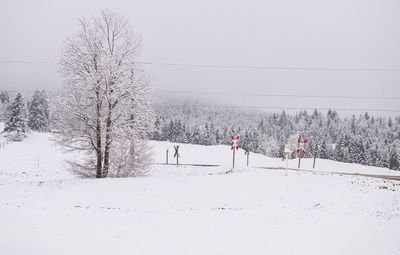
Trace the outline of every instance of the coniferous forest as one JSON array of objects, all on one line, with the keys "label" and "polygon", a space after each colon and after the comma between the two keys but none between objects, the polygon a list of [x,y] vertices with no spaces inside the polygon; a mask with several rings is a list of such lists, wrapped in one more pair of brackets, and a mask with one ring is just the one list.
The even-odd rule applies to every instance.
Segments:
[{"label": "coniferous forest", "polygon": [[308,140],[305,157],[315,157],[350,163],[356,163],[399,170],[400,142],[400,117],[390,118],[372,116],[368,113],[342,117],[334,110],[330,110],[324,113],[315,110],[311,113],[301,111],[295,114],[289,114],[284,111],[277,113],[270,113],[259,111],[249,111],[207,107],[184,104],[179,105],[164,105],[156,106],[157,117],[155,123],[155,129],[151,136],[153,140],[206,145],[230,144],[232,135],[241,135],[239,144],[243,149],[273,157],[281,157],[289,136],[300,135]]},{"label": "coniferous forest", "polygon": [[[395,170],[400,170],[400,116],[394,118],[373,116],[368,113],[348,116],[341,116],[334,110],[323,112],[315,110],[311,113],[304,111],[291,114],[285,112],[275,113],[224,108],[214,108],[184,103],[178,105],[170,104],[154,105],[156,116],[153,130],[149,135],[150,139],[158,141],[166,141],[204,145],[230,144],[232,135],[240,135],[239,146],[243,149],[273,157],[281,157],[289,137],[300,135],[309,141],[305,146],[305,157],[315,157],[349,163],[355,163],[373,166],[384,167]],[[32,96],[31,101],[25,102],[19,93],[14,98],[10,98],[4,90],[0,95],[1,117],[5,123],[5,131],[18,131],[19,137],[28,130],[47,131],[51,125],[51,120],[49,110],[49,104],[46,92],[37,90]],[[297,156],[293,152],[292,157]]]}]

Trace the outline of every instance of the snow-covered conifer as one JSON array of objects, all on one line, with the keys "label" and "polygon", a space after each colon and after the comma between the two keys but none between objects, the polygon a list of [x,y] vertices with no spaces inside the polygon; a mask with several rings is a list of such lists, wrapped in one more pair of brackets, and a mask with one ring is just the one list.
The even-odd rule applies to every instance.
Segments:
[{"label": "snow-covered conifer", "polygon": [[40,91],[41,90],[36,90],[33,95],[31,100],[28,106],[28,110],[29,116],[28,123],[29,129],[37,131],[44,132],[49,130],[49,103],[47,94],[44,90]]},{"label": "snow-covered conifer", "polygon": [[13,100],[9,106],[7,110],[7,114],[4,131],[7,132],[16,132],[17,137],[15,138],[19,139],[22,138],[27,131],[28,128],[27,123],[27,117],[25,105],[24,100],[20,92],[18,92]]},{"label": "snow-covered conifer", "polygon": [[7,92],[8,91],[2,91],[0,94],[0,121],[5,121],[6,117],[7,109],[10,102],[9,96]]},{"label": "snow-covered conifer", "polygon": [[0,103],[3,104],[8,104],[10,101],[9,96],[7,91],[2,91],[0,94]]},{"label": "snow-covered conifer", "polygon": [[400,168],[400,162],[398,152],[398,150],[395,142],[393,142],[389,149],[388,160],[387,159],[388,164],[388,168],[394,170],[399,170]]}]

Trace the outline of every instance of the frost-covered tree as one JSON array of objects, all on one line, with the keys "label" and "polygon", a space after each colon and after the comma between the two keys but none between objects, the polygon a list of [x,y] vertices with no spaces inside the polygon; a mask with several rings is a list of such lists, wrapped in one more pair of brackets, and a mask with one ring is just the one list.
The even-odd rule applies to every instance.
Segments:
[{"label": "frost-covered tree", "polygon": [[154,124],[154,129],[152,137],[153,140],[161,141],[163,138],[162,134],[162,130],[161,130],[163,122],[161,117],[157,117]]},{"label": "frost-covered tree", "polygon": [[395,170],[399,170],[400,168],[400,164],[399,157],[396,144],[394,143],[393,142],[389,149],[388,160],[387,159],[388,164],[388,168]]},{"label": "frost-covered tree", "polygon": [[0,103],[2,104],[6,104],[10,102],[9,96],[7,91],[2,91],[0,94]]},{"label": "frost-covered tree", "polygon": [[283,154],[278,152],[280,152],[280,150],[279,146],[275,139],[271,136],[268,136],[264,135],[263,138],[263,140],[265,140],[263,144],[263,150],[265,155],[272,157],[279,157]]},{"label": "frost-covered tree", "polygon": [[27,117],[25,105],[24,100],[21,94],[21,93],[18,92],[13,100],[9,106],[7,110],[7,114],[4,131],[7,132],[16,132],[19,137],[27,132]]},{"label": "frost-covered tree", "polygon": [[145,170],[148,165],[149,153],[146,142],[148,133],[152,132],[153,116],[150,100],[150,89],[148,81],[142,69],[135,62],[141,43],[141,38],[133,30],[126,18],[109,11],[102,11],[100,15],[90,20],[80,19],[80,33],[66,41],[61,60],[61,71],[65,80],[65,84],[57,101],[56,126],[59,132],[58,141],[67,148],[84,152],[85,156],[69,162],[74,172],[84,176],[101,178],[119,176],[134,176]]},{"label": "frost-covered tree", "polygon": [[322,142],[320,147],[319,148],[319,157],[323,159],[328,159],[330,158],[329,153],[329,151],[325,138]]},{"label": "frost-covered tree", "polygon": [[0,94],[0,120],[4,121],[6,117],[7,109],[8,106],[10,102],[9,96],[7,92],[8,91],[2,91]]},{"label": "frost-covered tree", "polygon": [[29,128],[36,131],[45,132],[49,130],[49,102],[47,94],[44,90],[40,91],[41,90],[36,90],[33,95],[31,100],[28,105],[28,116],[29,114],[28,124]]},{"label": "frost-covered tree", "polygon": [[241,136],[239,142],[239,146],[243,149],[249,151],[254,151],[254,147],[252,143],[252,139],[248,130],[247,129],[242,137]]}]

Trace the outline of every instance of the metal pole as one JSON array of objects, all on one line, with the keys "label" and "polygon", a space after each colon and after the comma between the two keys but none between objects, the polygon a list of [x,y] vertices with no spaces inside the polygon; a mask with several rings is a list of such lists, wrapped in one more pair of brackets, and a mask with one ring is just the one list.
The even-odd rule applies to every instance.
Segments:
[{"label": "metal pole", "polygon": [[315,151],[313,165],[313,169],[315,169],[316,156],[317,154]]},{"label": "metal pole", "polygon": [[249,165],[249,152],[247,152],[247,168]]},{"label": "metal pole", "polygon": [[168,166],[168,156],[169,152],[167,147],[166,154],[166,163]]},{"label": "metal pole", "polygon": [[235,149],[237,148],[233,148],[233,169],[235,165]]},{"label": "metal pole", "polygon": [[285,153],[286,163],[286,165],[285,176],[289,175],[288,174],[288,157],[289,153]]}]

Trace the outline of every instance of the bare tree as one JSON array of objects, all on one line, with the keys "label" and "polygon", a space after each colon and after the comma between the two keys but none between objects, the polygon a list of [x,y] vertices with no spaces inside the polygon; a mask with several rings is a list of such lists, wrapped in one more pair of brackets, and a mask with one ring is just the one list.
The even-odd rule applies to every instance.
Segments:
[{"label": "bare tree", "polygon": [[74,172],[85,176],[101,178],[109,176],[127,176],[134,175],[145,167],[145,164],[135,164],[135,162],[142,162],[148,153],[146,149],[146,135],[151,126],[153,116],[150,103],[150,87],[143,70],[135,63],[135,59],[139,52],[141,41],[141,37],[134,33],[132,28],[128,23],[127,19],[109,11],[102,11],[100,15],[90,21],[84,19],[80,20],[80,32],[74,37],[67,40],[63,52],[60,63],[65,82],[62,92],[58,99],[56,119],[56,126],[59,132],[58,142],[71,150],[86,152],[80,159],[69,162]]}]

